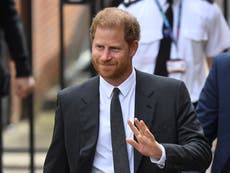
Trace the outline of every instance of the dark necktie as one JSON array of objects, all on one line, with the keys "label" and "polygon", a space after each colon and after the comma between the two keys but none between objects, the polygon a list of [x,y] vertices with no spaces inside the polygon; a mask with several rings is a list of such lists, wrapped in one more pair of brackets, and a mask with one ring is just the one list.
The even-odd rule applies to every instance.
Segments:
[{"label": "dark necktie", "polygon": [[122,173],[120,172],[128,173],[130,172],[129,165],[128,155],[126,142],[125,139],[125,133],[122,115],[121,107],[118,95],[119,95],[120,91],[118,88],[114,88],[113,92],[113,96],[111,101],[110,110],[111,111],[110,114],[111,131],[112,149],[113,153],[114,169],[114,173]]},{"label": "dark necktie", "polygon": [[[163,36],[163,37],[160,43],[160,46],[158,54],[156,59],[156,63],[155,67],[154,74],[164,76],[168,76],[167,67],[166,69],[166,64],[167,60],[169,60],[170,55],[171,43],[172,41],[168,33],[168,27],[167,29],[164,23],[163,25],[163,30],[162,28]],[[172,28],[173,24],[173,18],[172,5],[172,1],[168,0],[169,5],[168,9],[167,9],[165,14]]]}]

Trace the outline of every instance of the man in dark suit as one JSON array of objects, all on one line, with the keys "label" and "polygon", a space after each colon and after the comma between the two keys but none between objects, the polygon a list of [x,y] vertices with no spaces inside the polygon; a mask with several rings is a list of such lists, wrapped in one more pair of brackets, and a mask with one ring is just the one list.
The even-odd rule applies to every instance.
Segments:
[{"label": "man in dark suit", "polygon": [[204,129],[204,132],[209,141],[210,147],[215,139],[217,139],[217,143],[216,143],[213,163],[211,172],[215,173],[223,171],[224,172],[229,172],[229,167],[230,161],[227,159],[230,158],[230,134],[229,136],[230,128],[229,124],[230,120],[230,105],[229,107],[230,99],[230,76],[229,78],[230,70],[230,52],[219,55],[215,58],[212,67],[206,80],[205,86],[202,90],[198,103],[197,109],[198,117]]},{"label": "man in dark suit", "polygon": [[[54,131],[52,142],[47,154],[44,166],[44,173],[146,173],[178,173],[182,170],[203,170],[207,168],[211,161],[211,151],[203,134],[202,129],[197,119],[187,90],[183,82],[176,80],[144,73],[134,69],[132,65],[132,58],[137,49],[140,35],[140,26],[136,19],[128,13],[122,10],[115,8],[106,8],[97,14],[92,23],[90,32],[92,41],[92,62],[99,75],[78,86],[73,86],[60,91],[58,97]],[[118,130],[123,131],[119,123],[114,127],[113,114],[122,111],[123,124],[125,131],[124,138],[115,142],[125,142],[126,154],[120,154],[123,151],[123,145],[118,144],[119,150],[114,143],[114,131]],[[121,106],[121,111],[112,109],[117,90],[120,90],[119,99]],[[123,166],[127,158],[129,168],[125,171],[119,164]],[[119,161],[115,161],[117,154],[121,155]],[[117,149],[115,154],[114,148]]]}]

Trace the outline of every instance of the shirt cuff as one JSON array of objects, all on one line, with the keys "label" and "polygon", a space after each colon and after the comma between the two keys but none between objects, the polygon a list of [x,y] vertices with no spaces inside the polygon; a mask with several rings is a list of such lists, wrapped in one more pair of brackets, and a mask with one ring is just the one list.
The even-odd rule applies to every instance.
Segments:
[{"label": "shirt cuff", "polygon": [[166,152],[164,147],[162,147],[164,146],[160,144],[160,147],[162,151],[162,155],[160,159],[160,160],[155,159],[157,158],[151,157],[150,158],[151,162],[157,164],[159,168],[164,168],[166,159]]}]

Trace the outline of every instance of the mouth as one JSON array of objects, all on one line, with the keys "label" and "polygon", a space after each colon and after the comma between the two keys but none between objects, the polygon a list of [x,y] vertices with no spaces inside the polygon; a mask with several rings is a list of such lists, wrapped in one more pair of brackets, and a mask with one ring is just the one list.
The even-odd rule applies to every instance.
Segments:
[{"label": "mouth", "polygon": [[108,64],[100,64],[100,66],[104,67],[108,67],[115,66],[115,64],[109,63],[111,64],[106,63]]},{"label": "mouth", "polygon": [[110,70],[115,67],[115,64],[100,64],[99,67],[100,69],[105,70]]}]

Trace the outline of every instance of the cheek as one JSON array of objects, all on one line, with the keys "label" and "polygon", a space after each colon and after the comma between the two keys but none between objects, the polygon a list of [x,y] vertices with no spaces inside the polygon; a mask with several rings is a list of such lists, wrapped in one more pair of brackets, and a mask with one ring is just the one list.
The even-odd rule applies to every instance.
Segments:
[{"label": "cheek", "polygon": [[97,72],[98,72],[98,66],[97,63],[98,65],[96,58],[95,59],[92,55],[91,61],[92,65]]},{"label": "cheek", "polygon": [[92,58],[92,61],[96,61],[94,60],[98,59],[99,55],[97,51],[92,51],[92,56],[91,54]]},{"label": "cheek", "polygon": [[101,52],[95,49],[92,49],[92,58],[97,59],[100,57],[101,57]]},{"label": "cheek", "polygon": [[96,51],[92,51],[91,57],[91,61],[93,65],[96,70],[98,69],[98,65],[100,64],[100,59],[101,55],[100,52]]},{"label": "cheek", "polygon": [[95,67],[96,65],[97,59],[95,55],[92,54],[91,62],[92,62]]}]

